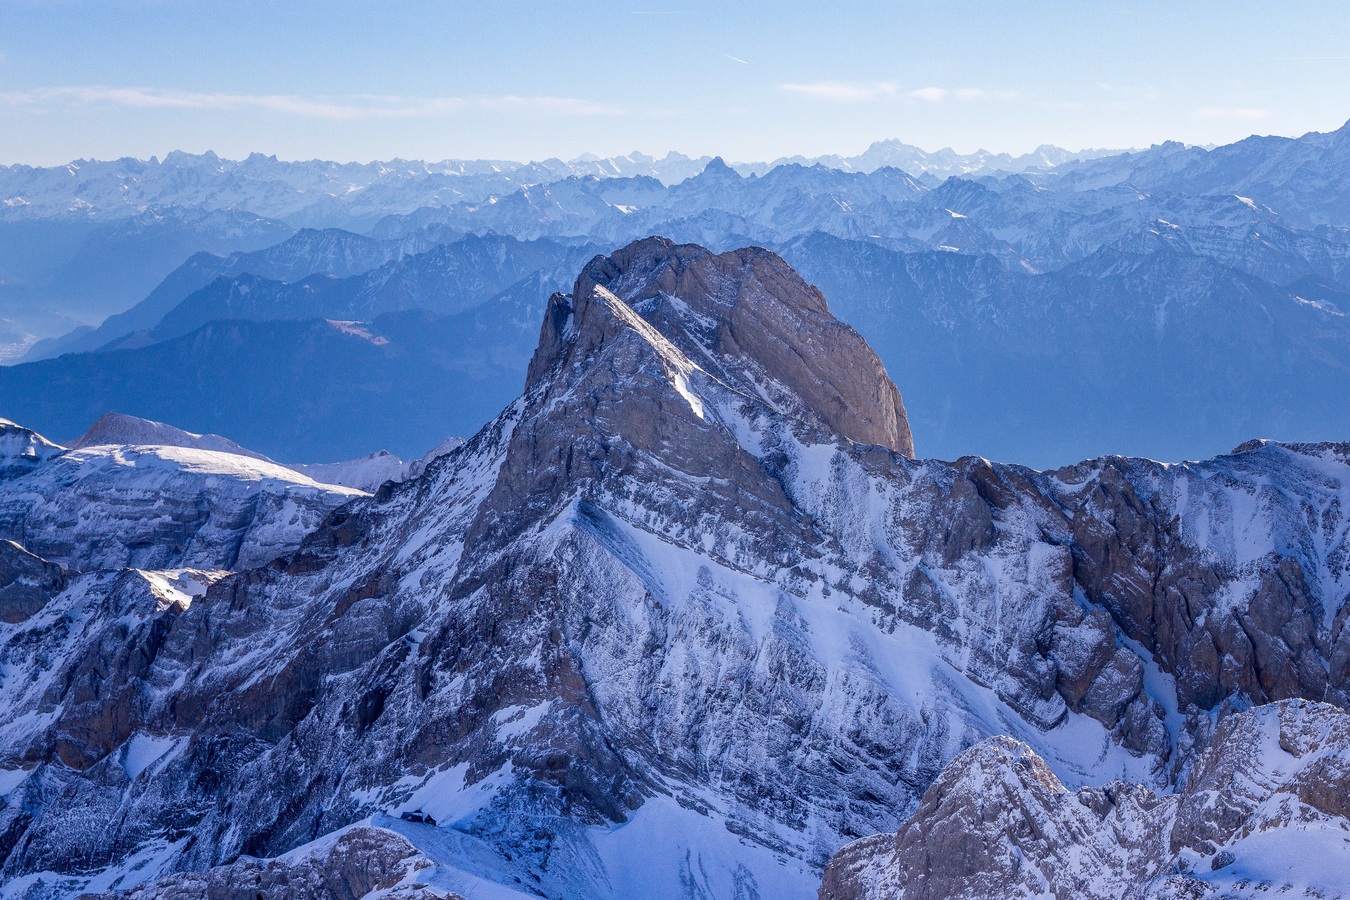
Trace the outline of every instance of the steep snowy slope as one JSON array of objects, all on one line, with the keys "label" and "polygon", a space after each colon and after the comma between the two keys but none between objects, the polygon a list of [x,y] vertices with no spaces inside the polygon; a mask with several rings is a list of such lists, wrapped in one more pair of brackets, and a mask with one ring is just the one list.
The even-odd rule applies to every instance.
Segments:
[{"label": "steep snowy slope", "polygon": [[[41,463],[0,482],[0,539],[15,542],[27,550],[76,570],[113,569],[121,567],[231,569],[260,565],[293,547],[335,507],[364,492],[316,481],[252,454],[162,444],[97,441],[63,453],[49,453]],[[159,423],[147,423],[160,429],[117,429],[142,433],[177,432]],[[11,435],[18,427],[5,426]]]},{"label": "steep snowy slope", "polygon": [[[780,258],[757,248],[719,255],[653,238],[589,263],[569,294],[551,298],[524,395],[484,430],[415,479],[338,509],[294,551],[264,567],[218,579],[188,605],[136,601],[135,586],[82,582],[48,599],[41,616],[4,628],[6,670],[39,687],[6,697],[0,737],[8,789],[0,818],[0,866],[11,896],[128,888],[173,871],[203,871],[248,856],[276,856],[377,814],[423,807],[440,825],[394,825],[433,865],[421,878],[469,897],[811,897],[824,862],[850,839],[897,829],[950,759],[987,736],[1005,734],[1027,743],[1071,789],[1117,777],[1165,789],[1188,769],[1224,704],[1306,697],[1347,703],[1350,451],[1340,445],[1251,445],[1230,456],[1184,467],[1109,457],[1048,474],[971,458],[952,463],[915,460],[903,405],[875,355]],[[78,693],[98,666],[117,674],[116,690]],[[63,617],[89,623],[77,637],[52,626]],[[92,649],[111,645],[136,663],[130,667]]]}]

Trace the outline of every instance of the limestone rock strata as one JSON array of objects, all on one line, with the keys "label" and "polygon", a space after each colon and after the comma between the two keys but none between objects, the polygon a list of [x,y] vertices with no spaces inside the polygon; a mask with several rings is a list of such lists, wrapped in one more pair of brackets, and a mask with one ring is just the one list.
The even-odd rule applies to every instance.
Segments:
[{"label": "limestone rock strata", "polygon": [[163,445],[97,445],[53,455],[18,476],[0,482],[0,538],[14,541],[30,552],[82,571],[130,566],[145,568],[191,567],[229,569],[261,565],[292,548],[335,507],[365,493],[357,490],[319,483],[282,466],[233,453]]}]

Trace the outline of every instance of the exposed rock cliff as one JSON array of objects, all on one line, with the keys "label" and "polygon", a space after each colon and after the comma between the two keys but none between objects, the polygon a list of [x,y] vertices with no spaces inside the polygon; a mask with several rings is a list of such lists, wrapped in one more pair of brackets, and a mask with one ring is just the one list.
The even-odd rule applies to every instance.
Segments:
[{"label": "exposed rock cliff", "polygon": [[360,900],[371,896],[398,900],[464,900],[459,896],[418,883],[418,872],[434,864],[396,833],[367,826],[357,826],[343,831],[339,837],[321,840],[275,860],[259,860],[246,857],[203,873],[168,876],[129,891],[86,896],[83,900]]},{"label": "exposed rock cliff", "polygon": [[1070,792],[1029,746],[1006,738],[993,738],[959,755],[925,794],[916,812],[895,835],[868,837],[842,848],[826,868],[819,900],[999,900],[1049,896],[1107,900],[1122,898],[1339,897],[1350,880],[1350,716],[1336,706],[1298,701],[1282,701],[1224,718],[1179,793],[1159,796],[1142,786],[1117,782]]}]

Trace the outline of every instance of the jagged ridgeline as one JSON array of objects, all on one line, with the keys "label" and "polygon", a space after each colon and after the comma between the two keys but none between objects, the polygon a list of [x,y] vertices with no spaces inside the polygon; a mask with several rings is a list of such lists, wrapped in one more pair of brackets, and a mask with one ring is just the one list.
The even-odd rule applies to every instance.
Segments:
[{"label": "jagged ridgeline", "polygon": [[[16,427],[5,434],[0,594],[0,849],[5,897],[357,897],[378,889],[406,896],[613,898],[810,898],[835,852],[878,833],[829,869],[828,896],[911,897],[901,873],[964,848],[963,865],[1013,873],[914,896],[1037,896],[1075,882],[1057,863],[1088,831],[1102,861],[1091,896],[1118,896],[1114,872],[1164,896],[1204,896],[1211,879],[1232,892],[1276,890],[1279,875],[1247,863],[1261,842],[1287,847],[1312,833],[1322,859],[1344,859],[1346,735],[1349,445],[1251,443],[1209,462],[1172,465],[1110,456],[1047,473],[970,457],[953,463],[916,459],[902,398],[869,346],[778,256],[754,247],[721,254],[652,237],[586,264],[570,293],[551,297],[523,395],[468,442],[431,461],[419,476],[343,502],[314,529],[216,527],[252,553],[290,541],[253,569],[204,552],[206,525],[122,531],[147,513],[110,515],[96,554],[71,538],[32,546],[29,526],[81,488],[81,465],[99,459],[101,515],[138,508],[143,449],[100,446],[65,452]],[[179,451],[174,473],[184,508],[230,501],[237,526],[248,484],[267,485],[266,526],[289,495],[336,505],[335,495],[243,464],[235,475]],[[1007,853],[986,860],[950,836],[966,821],[1008,836]],[[1006,796],[1045,815],[1062,842],[1021,840],[1035,816],[990,817]],[[1305,897],[1325,887],[1324,873],[1296,882]]]}]

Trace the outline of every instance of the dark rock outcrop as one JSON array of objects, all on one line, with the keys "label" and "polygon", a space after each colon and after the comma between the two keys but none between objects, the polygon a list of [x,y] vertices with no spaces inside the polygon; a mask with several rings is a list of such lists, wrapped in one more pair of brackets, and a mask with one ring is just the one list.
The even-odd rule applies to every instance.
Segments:
[{"label": "dark rock outcrop", "polygon": [[0,622],[14,624],[24,621],[39,611],[55,596],[65,589],[68,579],[64,568],[28,552],[12,541],[0,540]]},{"label": "dark rock outcrop", "polygon": [[[845,846],[826,867],[819,900],[989,900],[1050,895],[1079,898],[1260,897],[1274,890],[1282,896],[1325,897],[1350,873],[1350,841],[1338,836],[1350,829],[1350,715],[1328,704],[1283,701],[1225,717],[1179,793],[1159,796],[1144,787],[1117,782],[1070,792],[1029,746],[1004,738],[993,738],[959,755],[925,794],[915,814],[894,834],[866,838]],[[1330,848],[1329,859],[1300,851],[1292,869],[1281,856],[1288,848]]]},{"label": "dark rock outcrop", "polygon": [[333,844],[287,858],[264,860],[245,857],[202,873],[171,875],[130,890],[85,896],[80,900],[360,900],[373,894],[398,900],[463,900],[457,896],[416,882],[415,872],[433,865],[401,836],[378,828],[358,826],[344,832]]}]

